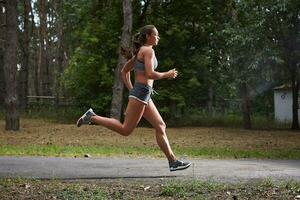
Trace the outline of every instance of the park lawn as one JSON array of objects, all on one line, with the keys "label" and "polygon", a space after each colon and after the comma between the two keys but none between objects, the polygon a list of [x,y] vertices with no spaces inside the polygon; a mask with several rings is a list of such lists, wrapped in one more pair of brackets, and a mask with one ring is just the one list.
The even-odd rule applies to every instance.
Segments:
[{"label": "park lawn", "polygon": [[[164,157],[156,144],[154,128],[137,127],[129,137],[124,137],[101,126],[83,126],[78,128],[73,124],[60,124],[51,122],[46,120],[30,119],[25,119],[21,118],[21,130],[17,132],[7,131],[4,130],[4,121],[0,119],[0,155],[9,155],[22,156],[26,155],[35,156],[56,156],[79,157],[89,154],[94,157],[103,156],[123,156],[146,157]],[[179,157],[210,158],[239,158],[284,159],[300,159],[300,132],[296,132],[288,130],[246,130],[235,128],[209,127],[185,127],[181,128],[168,128],[167,132],[171,145],[175,152]]]}]

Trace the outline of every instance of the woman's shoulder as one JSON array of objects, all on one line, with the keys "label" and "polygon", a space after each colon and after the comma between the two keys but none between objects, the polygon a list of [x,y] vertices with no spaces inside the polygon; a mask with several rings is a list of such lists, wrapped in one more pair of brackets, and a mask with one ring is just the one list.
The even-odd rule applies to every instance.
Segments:
[{"label": "woman's shoulder", "polygon": [[154,51],[152,47],[150,46],[142,46],[140,50],[142,54],[149,54],[147,55],[151,54],[154,54]]}]

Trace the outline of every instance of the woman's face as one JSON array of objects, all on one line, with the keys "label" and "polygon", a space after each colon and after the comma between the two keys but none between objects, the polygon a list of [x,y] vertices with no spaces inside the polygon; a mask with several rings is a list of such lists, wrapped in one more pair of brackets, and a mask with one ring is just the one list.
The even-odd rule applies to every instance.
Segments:
[{"label": "woman's face", "polygon": [[157,45],[159,40],[160,40],[159,34],[156,28],[155,27],[150,35],[147,35],[147,43],[150,45]]}]

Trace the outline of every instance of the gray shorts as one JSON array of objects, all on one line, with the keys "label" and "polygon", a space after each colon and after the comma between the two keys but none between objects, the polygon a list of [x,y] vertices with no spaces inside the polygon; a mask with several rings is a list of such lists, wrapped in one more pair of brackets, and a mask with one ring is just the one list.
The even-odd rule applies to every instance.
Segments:
[{"label": "gray shorts", "polygon": [[130,91],[129,94],[129,98],[133,98],[147,105],[149,102],[151,98],[151,95],[153,91],[152,87],[148,85],[140,83],[135,83],[133,87]]}]

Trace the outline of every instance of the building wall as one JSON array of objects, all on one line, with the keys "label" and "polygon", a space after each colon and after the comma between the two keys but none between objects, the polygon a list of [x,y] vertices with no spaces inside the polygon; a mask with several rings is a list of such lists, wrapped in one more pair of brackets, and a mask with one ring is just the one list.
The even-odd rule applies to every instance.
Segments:
[{"label": "building wall", "polygon": [[[275,120],[282,122],[291,122],[292,120],[292,92],[289,90],[275,90],[274,92],[274,96]],[[298,108],[298,115],[300,119],[300,111]],[[298,100],[300,100],[299,98]]]}]

